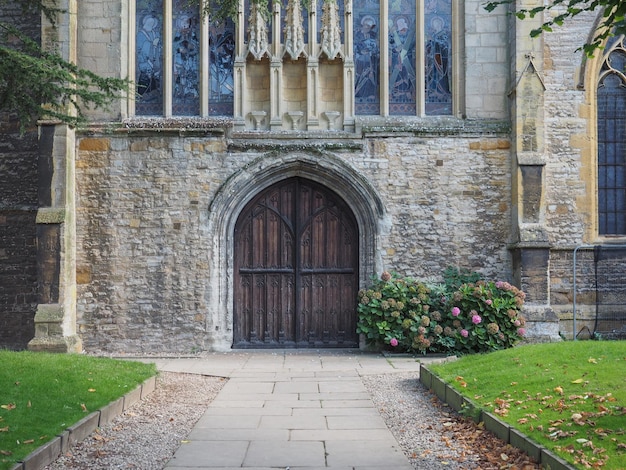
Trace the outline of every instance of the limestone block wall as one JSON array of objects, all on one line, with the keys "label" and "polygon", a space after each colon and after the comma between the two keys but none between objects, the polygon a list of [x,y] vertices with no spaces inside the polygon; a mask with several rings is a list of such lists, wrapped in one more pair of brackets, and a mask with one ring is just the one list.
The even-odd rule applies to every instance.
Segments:
[{"label": "limestone block wall", "polygon": [[582,52],[575,50],[586,41],[590,33],[594,15],[586,15],[568,24],[555,33],[545,35],[546,54],[544,59],[546,142],[546,189],[545,214],[550,241],[555,245],[574,247],[582,243],[589,243],[598,236],[594,227],[596,206],[592,166],[595,167],[595,152],[594,117],[584,89],[590,86],[593,90],[595,83],[584,83],[583,66],[586,61]]},{"label": "limestone block wall", "polygon": [[[240,139],[233,141],[219,135],[181,134],[162,131],[156,132],[83,135],[78,142],[76,167],[77,187],[77,252],[78,326],[85,350],[114,352],[191,351],[199,349],[229,349],[232,333],[232,299],[222,304],[215,289],[227,289],[233,273],[211,271],[221,245],[227,245],[232,234],[219,234],[210,222],[217,197],[231,179],[245,177],[251,164],[259,168],[275,166],[280,174],[281,160],[318,159],[321,169],[328,159],[336,160],[366,181],[383,202],[385,214],[377,222],[374,260],[361,260],[361,265],[373,265],[377,274],[386,269],[423,278],[437,278],[449,264],[479,270],[490,278],[511,279],[508,245],[510,211],[509,140],[489,134],[437,136],[369,135],[364,138],[308,139],[286,138],[268,143],[261,139]],[[325,174],[320,168],[319,181],[324,182]]]},{"label": "limestone block wall", "polygon": [[[127,10],[128,6],[126,1],[79,0],[77,4],[77,61],[80,66],[94,72],[102,77],[129,77],[128,38],[123,29],[127,28],[128,20]],[[106,109],[84,109],[85,115],[92,119],[98,120],[107,119],[118,119],[125,116],[126,107],[121,99],[114,102]]]},{"label": "limestone block wall", "polygon": [[343,111],[343,89],[344,85],[343,80],[343,69],[341,61],[337,60],[333,61],[326,61],[322,60],[320,70],[320,85],[321,93],[319,106],[321,111]]},{"label": "limestone block wall", "polygon": [[462,65],[459,84],[462,91],[460,98],[463,102],[464,115],[474,118],[485,118],[508,119],[508,101],[507,94],[512,85],[509,75],[508,65],[509,61],[508,40],[509,25],[506,7],[502,6],[490,13],[485,12],[483,0],[468,0],[460,3],[459,8],[463,8],[463,14],[458,27],[459,34],[462,34]]}]

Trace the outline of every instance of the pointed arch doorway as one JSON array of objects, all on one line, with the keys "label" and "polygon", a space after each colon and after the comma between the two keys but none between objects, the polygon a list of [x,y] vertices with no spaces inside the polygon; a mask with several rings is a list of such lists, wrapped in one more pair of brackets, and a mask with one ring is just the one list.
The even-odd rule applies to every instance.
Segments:
[{"label": "pointed arch doorway", "polygon": [[234,233],[234,283],[233,348],[307,348],[358,347],[358,336],[356,332],[356,300],[359,276],[358,255],[358,227],[353,212],[337,194],[325,186],[303,178],[294,177],[276,183],[255,196],[242,210],[236,222]]}]

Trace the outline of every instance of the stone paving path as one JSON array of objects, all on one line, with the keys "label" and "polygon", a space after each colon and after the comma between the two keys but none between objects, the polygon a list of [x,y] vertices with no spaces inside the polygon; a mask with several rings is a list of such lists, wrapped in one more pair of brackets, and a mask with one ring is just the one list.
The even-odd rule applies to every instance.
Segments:
[{"label": "stone paving path", "polygon": [[420,363],[411,356],[386,356],[345,350],[334,351],[314,350],[293,350],[215,353],[192,359],[151,359],[160,370],[223,376],[230,379],[167,465],[168,470],[197,469],[228,470],[241,468],[263,470],[269,469],[312,470],[331,468],[338,470],[370,470],[377,469],[412,470],[411,466],[374,406],[359,377],[363,375],[414,371],[418,377]]}]

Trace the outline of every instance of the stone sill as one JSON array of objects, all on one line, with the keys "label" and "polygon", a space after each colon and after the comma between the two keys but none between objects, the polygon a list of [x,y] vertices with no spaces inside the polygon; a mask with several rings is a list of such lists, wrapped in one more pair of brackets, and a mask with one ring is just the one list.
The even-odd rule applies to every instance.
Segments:
[{"label": "stone sill", "polygon": [[154,391],[156,387],[156,375],[145,381],[135,389],[97,411],[93,412],[65,430],[59,435],[37,449],[13,466],[10,470],[35,470],[40,469],[54,462],[59,456],[68,451],[72,445],[83,440],[93,433],[96,429],[110,423],[115,418]]},{"label": "stone sill", "polygon": [[[480,410],[480,413],[476,413],[471,417],[477,422],[482,422],[485,428],[505,442],[525,452],[544,468],[551,470],[576,470],[576,468],[546,448],[537,444],[521,432],[500,420],[493,414]],[[421,363],[419,378],[420,382],[430,390],[442,401],[458,412],[464,409],[476,410],[475,404],[470,400],[462,395],[428,369],[425,365]]]}]

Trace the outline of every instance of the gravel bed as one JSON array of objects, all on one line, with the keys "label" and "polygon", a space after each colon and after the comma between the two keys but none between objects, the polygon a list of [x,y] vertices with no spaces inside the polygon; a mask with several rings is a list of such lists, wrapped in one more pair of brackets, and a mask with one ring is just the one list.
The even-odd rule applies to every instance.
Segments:
[{"label": "gravel bed", "polygon": [[436,405],[436,399],[419,381],[414,372],[371,376],[363,376],[362,380],[380,414],[415,469],[423,470],[434,469],[438,470],[444,467],[450,469],[470,469],[479,468],[477,455],[468,455],[466,450],[453,445],[454,434],[452,430],[453,425],[452,414]]},{"label": "gravel bed", "polygon": [[131,469],[152,470],[163,469],[169,460],[226,382],[226,379],[192,374],[161,372],[157,378],[157,386],[154,392],[127,410],[109,424],[100,428],[93,434],[82,442],[75,445],[65,454],[44,469],[49,470],[78,469]]},{"label": "gravel bed", "polygon": [[[379,412],[416,470],[445,469],[502,469],[533,470],[541,468],[532,463],[525,454],[503,443],[474,423],[461,417],[441,403],[418,380],[415,373],[396,373],[362,377],[363,382]],[[161,372],[158,377],[156,391],[132,407],[110,424],[101,428],[82,443],[78,443],[45,470],[80,469],[124,469],[161,470],[169,460],[225,383],[227,379],[189,374]]]},{"label": "gravel bed", "polygon": [[443,403],[420,382],[415,373],[397,373],[362,377],[363,382],[380,414],[412,465],[417,470],[444,469],[517,470],[540,470],[541,466],[532,460],[528,455],[504,442],[475,422],[460,415]]}]

